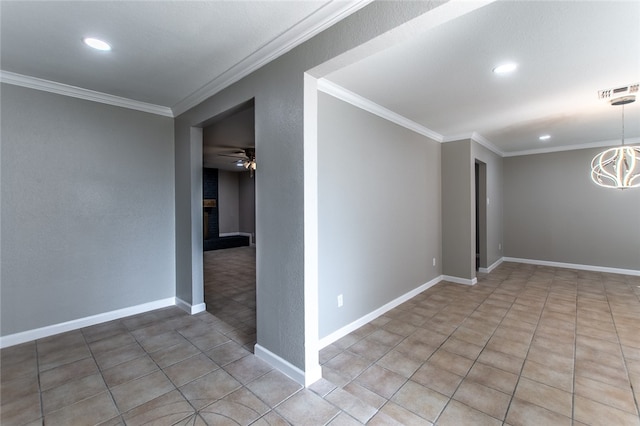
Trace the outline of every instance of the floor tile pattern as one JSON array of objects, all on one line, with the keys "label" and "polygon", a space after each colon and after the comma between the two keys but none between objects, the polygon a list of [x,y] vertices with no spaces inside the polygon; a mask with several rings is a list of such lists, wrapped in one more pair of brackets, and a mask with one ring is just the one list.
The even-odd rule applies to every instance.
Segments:
[{"label": "floor tile pattern", "polygon": [[[229,312],[225,320],[210,311],[191,316],[174,307],[158,310],[30,342],[1,350],[0,424],[5,425],[277,425],[359,425],[639,425],[640,378],[640,277],[507,263],[479,279],[478,285],[470,287],[443,281],[323,349],[320,354],[324,378],[306,389],[255,357],[238,327],[251,325]],[[241,305],[242,295],[229,293],[225,296]]]},{"label": "floor tile pattern", "polygon": [[235,330],[231,334],[235,336],[235,341],[244,341],[243,346],[251,352],[256,342],[256,252],[255,247],[238,247],[229,249],[204,251],[204,294],[207,311],[219,318]]}]

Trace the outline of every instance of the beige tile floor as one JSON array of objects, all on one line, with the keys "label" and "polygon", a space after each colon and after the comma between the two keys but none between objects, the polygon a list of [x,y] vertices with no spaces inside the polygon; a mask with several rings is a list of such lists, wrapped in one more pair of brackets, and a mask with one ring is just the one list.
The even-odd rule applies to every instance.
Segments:
[{"label": "beige tile floor", "polygon": [[243,334],[245,348],[252,352],[256,341],[256,251],[254,247],[239,247],[229,249],[206,251],[203,256],[204,272],[204,294],[207,311],[211,313],[236,329],[238,334]]},{"label": "beige tile floor", "polygon": [[1,350],[1,425],[119,425],[123,424],[198,425],[252,424],[337,425],[367,424],[510,425],[640,425],[638,410],[640,382],[640,277],[635,277],[505,263],[471,287],[442,282],[320,351],[324,378],[306,390],[253,356],[232,326],[207,311],[192,317],[175,308],[166,308]]}]

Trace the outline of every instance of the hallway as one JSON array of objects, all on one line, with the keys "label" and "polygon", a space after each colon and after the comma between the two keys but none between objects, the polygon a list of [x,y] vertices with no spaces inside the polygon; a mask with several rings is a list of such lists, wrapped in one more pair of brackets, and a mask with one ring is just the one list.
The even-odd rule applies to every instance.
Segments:
[{"label": "hallway", "polygon": [[251,353],[256,342],[256,247],[239,247],[228,249],[205,251],[203,260],[205,285],[204,294],[207,311],[226,323],[230,328],[227,334]]}]

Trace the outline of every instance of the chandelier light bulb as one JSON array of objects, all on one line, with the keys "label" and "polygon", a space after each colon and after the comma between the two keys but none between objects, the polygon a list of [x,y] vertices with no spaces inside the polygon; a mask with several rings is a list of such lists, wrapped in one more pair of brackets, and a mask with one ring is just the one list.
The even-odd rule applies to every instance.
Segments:
[{"label": "chandelier light bulb", "polygon": [[608,188],[615,188],[620,189],[640,187],[640,147],[636,146],[620,146],[622,147],[610,148],[600,153],[593,158],[591,165],[592,170],[591,177],[594,182],[600,186]]},{"label": "chandelier light bulb", "polygon": [[630,188],[640,187],[640,146],[624,146],[624,104],[634,102],[635,96],[622,98],[611,100],[611,105],[622,105],[622,143],[620,147],[611,148],[603,151],[594,157],[591,163],[591,177],[594,183],[605,188],[625,189]]}]

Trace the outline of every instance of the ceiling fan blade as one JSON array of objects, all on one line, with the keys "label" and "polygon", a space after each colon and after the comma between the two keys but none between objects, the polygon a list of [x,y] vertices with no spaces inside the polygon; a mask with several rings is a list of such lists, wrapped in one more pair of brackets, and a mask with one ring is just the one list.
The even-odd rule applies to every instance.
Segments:
[{"label": "ceiling fan blade", "polygon": [[218,155],[218,156],[234,158],[241,159],[246,159],[248,158],[246,154],[242,153],[237,153],[225,154],[221,153],[216,155]]}]

